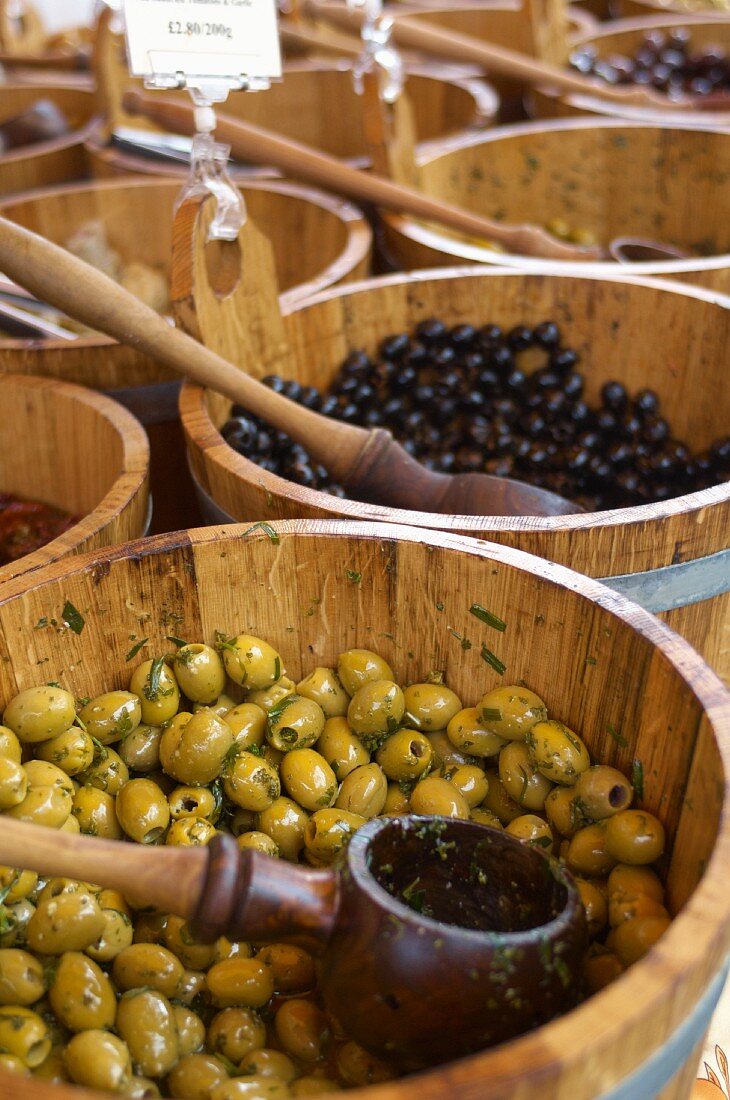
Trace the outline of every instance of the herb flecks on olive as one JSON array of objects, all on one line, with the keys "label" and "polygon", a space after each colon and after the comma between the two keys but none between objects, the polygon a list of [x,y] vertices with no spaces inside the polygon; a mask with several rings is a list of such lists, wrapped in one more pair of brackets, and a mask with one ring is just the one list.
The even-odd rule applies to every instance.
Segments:
[{"label": "herb flecks on olive", "polygon": [[[127,690],[116,689],[79,702],[58,684],[27,689],[6,702],[0,731],[0,813],[63,830],[145,844],[206,845],[221,830],[235,835],[239,848],[320,868],[332,865],[361,826],[376,815],[412,813],[469,819],[560,855],[576,876],[592,941],[583,963],[586,991],[600,990],[649,950],[670,924],[661,878],[651,866],[664,853],[664,827],[621,771],[593,761],[579,732],[549,715],[545,699],[523,684],[494,687],[473,699],[462,699],[436,675],[403,686],[387,661],[370,649],[349,648],[328,666],[318,666],[294,683],[271,644],[250,634],[217,635],[213,644],[186,643],[172,656],[153,657],[133,667]],[[213,944],[198,943],[181,917],[145,910],[136,899],[87,883],[0,866],[0,1069],[130,1095],[212,1100],[308,1095],[385,1081],[391,1072],[346,1036],[323,1009],[313,956],[299,947],[275,942],[257,948],[221,937]],[[423,347],[439,347],[446,330],[434,322],[419,327]],[[530,342],[530,332],[522,329],[506,336],[511,353]],[[470,347],[474,331],[463,325],[451,335],[453,346]],[[559,347],[559,335],[540,325],[540,347]],[[396,357],[411,345],[395,338],[385,350]],[[623,403],[620,391],[605,395],[615,409]],[[418,890],[402,898],[418,910]]]}]

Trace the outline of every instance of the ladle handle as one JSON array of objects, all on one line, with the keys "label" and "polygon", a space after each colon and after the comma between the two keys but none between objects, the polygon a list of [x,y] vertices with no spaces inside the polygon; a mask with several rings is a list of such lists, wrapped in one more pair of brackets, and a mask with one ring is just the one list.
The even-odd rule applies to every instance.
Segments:
[{"label": "ladle handle", "polygon": [[336,479],[343,479],[371,438],[371,433],[356,426],[327,420],[275,393],[170,324],[111,279],[60,247],[5,219],[0,218],[0,270],[38,297],[92,328],[114,337],[122,343],[136,348],[197,382],[222,394],[250,409],[278,428],[302,442],[306,430],[307,446],[315,460],[326,465]]},{"label": "ladle handle", "polygon": [[[370,172],[363,172],[305,145],[248,122],[220,113],[217,118],[216,137],[230,147],[235,158],[245,161],[275,166],[285,173],[363,202],[437,222],[463,233],[500,242],[516,253],[569,261],[597,259],[601,254],[598,250],[565,244],[538,225],[506,226]],[[123,98],[123,106],[128,113],[141,115],[176,133],[190,135],[195,132],[194,110],[192,106],[158,93],[145,95],[137,91],[128,91]]]},{"label": "ladle handle", "polygon": [[164,912],[191,918],[198,907],[208,862],[207,850],[203,848],[179,847],[152,848],[145,846],[91,838],[14,820],[3,814],[0,830],[0,864],[35,871],[42,875],[68,877],[116,889]]},{"label": "ladle handle", "polygon": [[[398,15],[393,21],[393,39],[400,46],[421,51],[452,60],[475,63],[506,78],[520,81],[533,88],[540,85],[552,86],[564,92],[595,96],[617,103],[676,111],[678,103],[652,92],[634,87],[613,87],[598,80],[592,80],[564,68],[472,36],[451,31],[441,26],[429,25],[422,20],[413,21],[405,15]],[[307,0],[305,7],[308,13],[349,30],[357,30],[362,22],[361,13],[319,0]]]},{"label": "ladle handle", "polygon": [[255,943],[276,940],[295,943],[315,953],[322,953],[336,925],[339,906],[338,878],[335,871],[311,869],[270,857],[253,850],[241,851],[232,835],[220,833],[208,844],[209,859],[206,878],[201,890],[199,906],[190,923],[195,936],[208,942],[222,935]]}]

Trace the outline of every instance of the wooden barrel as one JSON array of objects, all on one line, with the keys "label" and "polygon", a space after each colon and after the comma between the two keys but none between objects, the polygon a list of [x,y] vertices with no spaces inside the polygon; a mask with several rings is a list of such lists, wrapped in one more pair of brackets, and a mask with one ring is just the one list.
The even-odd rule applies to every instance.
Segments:
[{"label": "wooden barrel", "polygon": [[[730,16],[709,16],[705,14],[667,14],[623,19],[611,22],[588,34],[576,36],[573,45],[577,47],[591,44],[602,58],[617,54],[633,53],[642,40],[646,31],[656,29],[665,31],[675,28],[688,28],[692,33],[692,45],[700,48],[717,45],[730,52]],[[586,95],[562,95],[555,91],[540,88],[529,96],[531,112],[538,117],[569,117],[585,114],[617,117],[627,120],[645,121],[651,119],[667,122],[670,118],[675,125],[730,130],[730,110],[694,111],[680,110],[652,112],[651,108],[628,106]]]},{"label": "wooden barrel", "polygon": [[[137,352],[100,335],[73,340],[0,340],[0,372],[41,374],[68,380],[110,393],[144,422],[152,443],[151,480],[155,503],[154,530],[176,530],[199,520],[184,459],[184,447],[177,410],[179,384],[176,375]],[[372,242],[372,231],[360,211],[349,203],[310,188],[283,181],[250,181],[243,190],[250,215],[271,238],[283,301],[292,303],[337,282],[365,276],[369,271]],[[1,214],[63,246],[88,221],[99,220],[106,228],[109,241],[125,263],[137,260],[168,273],[171,249],[173,204],[181,186],[178,180],[153,180],[149,178],[99,182],[38,191],[0,204]]]},{"label": "wooden barrel", "polygon": [[[301,61],[287,64],[282,83],[274,84],[264,95],[232,94],[222,110],[234,117],[268,128],[286,137],[307,143],[327,153],[361,166],[367,163],[366,144],[363,127],[361,101],[354,88],[350,62]],[[482,128],[493,123],[499,108],[499,100],[492,87],[480,80],[454,75],[454,68],[408,66],[408,89],[413,108],[417,140],[422,141],[471,128]],[[187,174],[187,163],[176,165],[169,161],[122,151],[108,142],[107,125],[99,122],[85,144],[93,174],[97,176],[119,175],[124,173]],[[245,166],[234,171],[237,176],[269,176],[277,174],[274,169]],[[141,128],[140,120],[119,112],[118,123],[134,128]],[[153,124],[146,124],[145,129],[160,132]]]},{"label": "wooden barrel", "polygon": [[103,548],[144,534],[149,523],[148,475],[149,471],[149,444],[141,424],[125,409],[104,395],[59,380],[19,375],[1,375],[0,380],[0,491],[31,500],[43,501],[81,518],[72,528],[39,549],[11,563],[0,566],[0,585],[67,555]]},{"label": "wooden barrel", "polygon": [[[604,382],[615,378],[633,392],[645,386],[657,391],[674,436],[701,450],[727,432],[730,390],[726,383],[727,342],[730,335],[730,307],[717,304],[709,292],[656,281],[605,280],[591,277],[500,272],[483,268],[387,277],[324,294],[284,315],[285,330],[294,353],[294,373],[300,382],[326,389],[348,351],[362,349],[374,354],[383,336],[411,329],[418,321],[435,316],[447,323],[498,323],[505,328],[554,318],[561,326],[566,344],[580,353],[586,402],[595,403]],[[592,514],[528,519],[444,515],[428,512],[400,511],[337,498],[296,485],[259,467],[230,448],[218,432],[230,412],[230,401],[186,382],[181,393],[181,413],[194,479],[225,514],[237,520],[304,517],[361,518],[439,528],[496,540],[568,565],[617,587],[631,586],[633,597],[647,603],[703,653],[708,662],[730,679],[730,640],[728,636],[730,483],[662,503]],[[220,321],[213,296],[200,288],[198,319],[205,342],[220,349]],[[261,369],[256,362],[248,362],[251,375]]]},{"label": "wooden barrel", "polygon": [[[548,225],[557,220],[574,230],[589,230],[604,248],[614,238],[627,235],[671,244],[699,256],[690,259],[619,265],[614,262],[577,265],[594,275],[646,275],[668,277],[725,292],[730,291],[730,228],[721,181],[730,170],[730,135],[652,122],[642,123],[603,118],[585,118],[534,123],[500,128],[492,133],[430,144],[419,157],[421,187],[434,196],[507,223]],[[494,251],[408,217],[384,211],[381,216],[384,245],[395,268],[405,269],[477,262],[524,267],[526,258]],[[577,266],[548,262],[551,270]],[[528,266],[538,271],[542,262],[529,259]]]},{"label": "wooden barrel", "polygon": [[[471,705],[487,689],[505,682],[482,661],[478,643],[466,650],[454,636],[454,626],[467,627],[469,601],[479,597],[508,625],[497,641],[509,681],[529,684],[570,727],[580,732],[594,757],[628,772],[641,761],[645,784],[640,804],[661,816],[668,838],[665,874],[673,923],[652,950],[615,983],[564,1016],[509,1043],[416,1075],[357,1091],[362,1100],[517,1100],[529,1095],[587,1100],[684,1100],[696,1065],[691,1052],[703,1035],[722,980],[730,939],[730,830],[727,774],[730,767],[730,698],[717,679],[687,644],[644,611],[584,576],[511,549],[443,533],[377,524],[319,522],[282,523],[267,532],[242,528],[176,533],[59,563],[0,593],[0,621],[4,658],[0,665],[0,702],[41,681],[57,679],[76,696],[90,696],[129,684],[128,639],[143,633],[152,655],[167,651],[169,631],[188,639],[212,642],[215,630],[234,635],[244,628],[276,645],[288,674],[297,680],[314,665],[334,665],[337,654],[353,645],[376,649],[392,666],[400,683],[413,683],[438,667],[451,687]],[[0,1092],[21,1100],[78,1100],[79,1090],[1,1072]],[[59,616],[66,600],[84,611],[81,634],[31,628],[45,617]],[[620,743],[606,731],[622,730]],[[481,630],[467,628],[476,641]]]},{"label": "wooden barrel", "polygon": [[86,173],[86,161],[84,143],[91,132],[95,101],[92,92],[72,87],[48,85],[3,84],[0,100],[0,123],[20,115],[42,98],[52,100],[64,114],[70,127],[69,132],[59,137],[15,149],[0,156],[0,196],[48,185],[55,184],[82,178]]}]

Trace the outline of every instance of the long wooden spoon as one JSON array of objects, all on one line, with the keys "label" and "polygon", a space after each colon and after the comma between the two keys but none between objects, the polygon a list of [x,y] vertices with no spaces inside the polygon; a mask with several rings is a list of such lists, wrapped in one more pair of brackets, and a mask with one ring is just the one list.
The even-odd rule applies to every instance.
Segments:
[{"label": "long wooden spoon", "polygon": [[[614,86],[507,48],[438,26],[428,24],[426,20],[398,15],[393,21],[393,39],[398,45],[457,61],[474,63],[509,79],[518,80],[531,87],[552,86],[562,92],[593,96],[617,103],[663,110],[691,109],[696,110],[730,108],[730,95],[707,104],[699,96],[673,100],[654,91],[633,86]],[[358,31],[363,19],[361,12],[348,9],[342,4],[329,3],[324,0],[305,0],[304,10],[314,16],[348,30]]]},{"label": "long wooden spoon", "polygon": [[578,506],[552,493],[514,480],[482,474],[447,475],[430,471],[410,456],[385,429],[366,429],[327,418],[280,396],[176,328],[105,275],[58,246],[4,219],[0,219],[0,270],[41,299],[92,328],[136,348],[199,383],[229,397],[301,443],[355,499],[397,508],[425,510],[449,514],[504,515],[559,515],[579,512]]},{"label": "long wooden spoon", "polygon": [[[255,943],[274,939],[295,942],[322,956],[318,982],[327,1006],[349,1035],[402,1070],[415,1070],[465,1055],[513,1037],[574,1006],[580,991],[580,969],[586,940],[584,911],[573,879],[557,860],[507,834],[469,821],[414,816],[372,819],[359,829],[336,866],[322,870],[308,869],[249,850],[241,851],[232,835],[218,834],[208,847],[155,848],[64,834],[4,817],[0,836],[0,862],[52,875],[69,876],[123,891],[138,905],[150,904],[188,920],[195,935],[209,942],[221,934]],[[420,904],[418,912],[407,903],[416,885]]]},{"label": "long wooden spoon", "polygon": [[[273,165],[288,175],[299,178],[352,198],[441,223],[466,234],[500,242],[517,254],[577,262],[601,259],[602,250],[574,246],[558,240],[541,227],[532,225],[507,226],[449,204],[418,191],[368,172],[361,172],[304,144],[283,137],[268,130],[221,113],[217,117],[216,137],[230,146],[235,158],[255,163]],[[185,102],[156,93],[147,95],[131,89],[123,95],[123,106],[128,113],[143,116],[178,134],[195,134],[194,108]]]}]

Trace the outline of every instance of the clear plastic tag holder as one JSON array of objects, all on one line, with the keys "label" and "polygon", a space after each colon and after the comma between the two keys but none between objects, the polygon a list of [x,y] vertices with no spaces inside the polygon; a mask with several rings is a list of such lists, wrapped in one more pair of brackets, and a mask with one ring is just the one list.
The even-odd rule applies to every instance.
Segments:
[{"label": "clear plastic tag holder", "polygon": [[361,31],[363,50],[353,67],[353,80],[357,93],[363,95],[363,78],[366,73],[377,71],[379,76],[379,91],[381,100],[387,104],[394,104],[402,93],[405,83],[405,70],[400,54],[392,43],[392,18],[383,14],[382,0],[347,0],[347,6],[353,11],[364,11],[364,20]]}]

